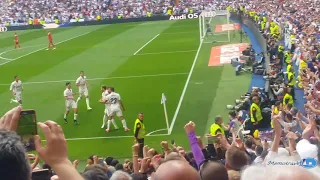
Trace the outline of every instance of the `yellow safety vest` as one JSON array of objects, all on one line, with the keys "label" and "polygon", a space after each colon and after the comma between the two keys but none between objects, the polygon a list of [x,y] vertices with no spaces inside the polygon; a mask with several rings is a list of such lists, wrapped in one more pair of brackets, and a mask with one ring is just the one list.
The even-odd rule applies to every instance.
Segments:
[{"label": "yellow safety vest", "polygon": [[289,73],[292,67],[292,65],[290,64],[288,64],[287,69],[286,73],[287,71]]},{"label": "yellow safety vest", "polygon": [[264,15],[263,18],[263,22],[265,22],[266,24],[267,20],[267,19]]},{"label": "yellow safety vest", "polygon": [[59,24],[59,20],[57,19],[55,19],[55,23],[58,24]]},{"label": "yellow safety vest", "polygon": [[137,125],[140,123],[141,126],[138,133],[138,137],[136,138],[140,139],[143,139],[144,138],[146,133],[144,124],[142,124],[144,123],[139,120],[141,119],[136,119],[134,127],[134,133],[135,135]]},{"label": "yellow safety vest", "polygon": [[293,105],[294,103],[294,101],[292,95],[288,93],[286,93],[283,99],[283,104],[286,105],[285,100],[288,99],[289,99],[288,104],[289,104]]},{"label": "yellow safety vest", "polygon": [[266,23],[265,22],[261,22],[261,29],[264,30],[265,28]]},{"label": "yellow safety vest", "polygon": [[76,22],[79,22],[79,18],[76,18]]},{"label": "yellow safety vest", "polygon": [[283,52],[284,51],[284,47],[281,45],[279,45],[278,50],[278,52]]},{"label": "yellow safety vest", "polygon": [[118,19],[121,19],[121,15],[118,15]]},{"label": "yellow safety vest", "polygon": [[254,103],[253,102],[250,108],[250,112],[251,120],[252,123],[256,123],[256,122],[253,115],[253,108],[257,109],[256,110],[256,117],[258,121],[258,122],[262,120],[263,119],[260,107],[256,104]]},{"label": "yellow safety vest", "polygon": [[33,24],[33,20],[29,20],[29,25],[32,25]]},{"label": "yellow safety vest", "polygon": [[190,9],[189,12],[191,15],[193,13],[193,9]]},{"label": "yellow safety vest", "polygon": [[285,61],[288,65],[291,61],[291,54],[287,52],[285,55]]},{"label": "yellow safety vest", "polygon": [[288,72],[288,81],[292,76],[292,80],[287,84],[290,86],[294,86],[296,83],[294,75],[292,72]]},{"label": "yellow safety vest", "polygon": [[218,130],[220,130],[221,134],[224,135],[225,135],[224,129],[219,125],[214,123],[214,124],[211,125],[210,132],[211,135],[214,136],[216,135]]},{"label": "yellow safety vest", "polygon": [[[279,110],[278,107],[275,106],[273,112],[274,115],[278,115],[279,114]],[[270,122],[271,128],[274,128],[272,121]]]},{"label": "yellow safety vest", "polygon": [[295,35],[292,34],[291,36],[290,34],[291,44],[295,44],[295,41],[292,39],[295,39]]}]

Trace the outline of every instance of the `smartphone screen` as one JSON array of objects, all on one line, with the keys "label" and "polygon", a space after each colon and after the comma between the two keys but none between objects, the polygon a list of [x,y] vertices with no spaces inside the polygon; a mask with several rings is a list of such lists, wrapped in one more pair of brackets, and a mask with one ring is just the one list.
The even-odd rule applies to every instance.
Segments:
[{"label": "smartphone screen", "polygon": [[37,135],[37,127],[36,114],[34,110],[23,110],[20,114],[20,118],[18,124],[17,133],[20,137],[23,144],[25,148],[28,152],[30,151],[34,151],[35,149],[35,145],[33,136],[36,135]]},{"label": "smartphone screen", "polygon": [[32,172],[32,180],[50,180],[51,177],[50,176],[49,170],[48,169],[45,169],[41,170]]}]

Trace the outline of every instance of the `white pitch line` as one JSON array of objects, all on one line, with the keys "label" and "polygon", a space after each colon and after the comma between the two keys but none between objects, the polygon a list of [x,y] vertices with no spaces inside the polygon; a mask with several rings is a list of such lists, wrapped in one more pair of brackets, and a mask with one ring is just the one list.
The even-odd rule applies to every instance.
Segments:
[{"label": "white pitch line", "polygon": [[[119,79],[136,78],[152,77],[167,76],[184,75],[189,74],[187,73],[173,73],[169,74],[160,74],[148,75],[132,76],[126,76],[103,78],[89,78],[87,79],[88,81],[101,80],[115,79]],[[22,84],[24,85],[33,84],[37,84],[54,83],[58,83],[62,82],[75,81],[73,80],[58,80],[56,81],[47,81],[31,82],[26,82]],[[9,84],[0,84],[0,86],[7,86],[11,84]]]},{"label": "white pitch line", "polygon": [[[37,50],[31,52],[23,55],[11,60],[0,64],[0,66],[4,65],[8,63],[16,60],[29,55],[35,53],[44,49],[48,47],[44,47],[42,48],[41,48]],[[92,32],[92,31],[88,32],[87,32],[83,34],[81,34],[77,36],[64,40],[55,44],[56,45],[60,44],[73,39],[86,35]]]},{"label": "white pitch line", "polygon": [[12,51],[18,50],[25,49],[33,47],[44,46],[42,45],[35,45],[31,46],[27,46],[20,49],[11,49],[0,53],[0,59],[9,60],[11,61],[15,59],[9,58],[2,57],[2,55]]},{"label": "white pitch line", "polygon": [[203,41],[202,39],[198,48],[197,52],[192,65],[187,79],[181,95],[180,99],[178,103],[178,105],[173,118],[169,129],[169,133],[170,135],[172,131],[176,120],[181,106],[189,83],[195,66],[201,49],[203,42]]},{"label": "white pitch line", "polygon": [[[68,138],[65,140],[70,141],[85,140],[89,140],[104,139],[113,139],[128,138],[132,138],[135,136],[106,136],[104,137],[95,137],[79,138]],[[166,136],[169,134],[156,134],[154,135],[146,135],[149,136]],[[41,140],[44,142],[47,140]]]},{"label": "white pitch line", "polygon": [[190,50],[186,51],[179,51],[165,52],[150,53],[147,53],[137,54],[137,56],[149,55],[153,55],[166,54],[178,53],[193,52],[198,51],[196,50]]},{"label": "white pitch line", "polygon": [[145,44],[137,51],[133,54],[136,55],[138,53],[146,46],[159,36],[161,34],[158,34],[150,40]]},{"label": "white pitch line", "polygon": [[147,134],[146,136],[150,136],[154,133],[161,131],[169,131],[166,129],[159,129],[154,131],[153,131]]}]

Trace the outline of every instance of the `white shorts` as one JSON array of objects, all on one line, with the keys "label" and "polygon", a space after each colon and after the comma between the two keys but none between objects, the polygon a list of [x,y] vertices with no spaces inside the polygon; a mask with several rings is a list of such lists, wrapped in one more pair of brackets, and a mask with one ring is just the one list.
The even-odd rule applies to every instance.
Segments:
[{"label": "white shorts", "polygon": [[76,109],[77,107],[77,103],[76,105],[75,101],[71,100],[73,101],[66,101],[66,110],[68,111],[72,109]]},{"label": "white shorts", "polygon": [[79,96],[88,96],[88,90],[86,89],[79,89]]},{"label": "white shorts", "polygon": [[110,110],[106,108],[104,111],[104,112],[108,117],[110,114]]},{"label": "white shorts", "polygon": [[20,92],[19,94],[15,94],[15,98],[17,101],[21,101],[22,99],[22,94]]},{"label": "white shorts", "polygon": [[121,110],[122,109],[110,109],[108,117],[109,116],[115,116],[119,117],[123,116],[123,114]]}]

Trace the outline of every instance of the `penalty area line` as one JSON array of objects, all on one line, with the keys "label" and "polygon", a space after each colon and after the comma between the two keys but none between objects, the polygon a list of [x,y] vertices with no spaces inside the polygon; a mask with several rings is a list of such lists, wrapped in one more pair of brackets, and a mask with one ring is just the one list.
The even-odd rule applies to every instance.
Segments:
[{"label": "penalty area line", "polygon": [[[106,136],[104,137],[95,137],[79,138],[66,138],[66,141],[73,141],[86,140],[90,140],[105,139],[117,139],[128,138],[132,138],[135,136]],[[150,135],[153,136],[166,136],[169,134],[157,134],[155,135]],[[46,142],[46,140],[42,140],[42,142]]]},{"label": "penalty area line", "polygon": [[145,44],[132,55],[134,55],[138,54],[141,50],[155,39],[161,34],[158,34],[155,36]]},{"label": "penalty area line", "polygon": [[180,53],[195,52],[198,50],[188,50],[186,51],[178,51],[166,52],[162,52],[148,53],[137,54],[136,56],[151,55],[167,54]]},{"label": "penalty area line", "polygon": [[[137,78],[152,77],[169,76],[183,75],[187,75],[189,73],[172,73],[170,74],[160,74],[148,75],[132,76],[122,76],[117,77],[95,78],[89,78],[86,80],[90,81],[99,80],[118,79],[122,79]],[[31,82],[26,82],[22,84],[25,85],[34,84],[38,84],[55,83],[59,83],[64,82],[73,81],[75,80],[58,80],[56,81],[47,81]],[[0,86],[8,86],[11,84],[0,84]]]},{"label": "penalty area line", "polygon": [[[23,55],[8,61],[0,64],[0,66],[4,65],[8,63],[19,59],[29,55],[37,52],[47,48],[48,47],[45,47],[38,49],[29,53]],[[86,35],[92,32],[91,30],[90,32],[88,32],[75,36],[71,38],[69,38],[65,40],[59,42],[54,45],[57,45],[63,43],[76,38]]]}]

